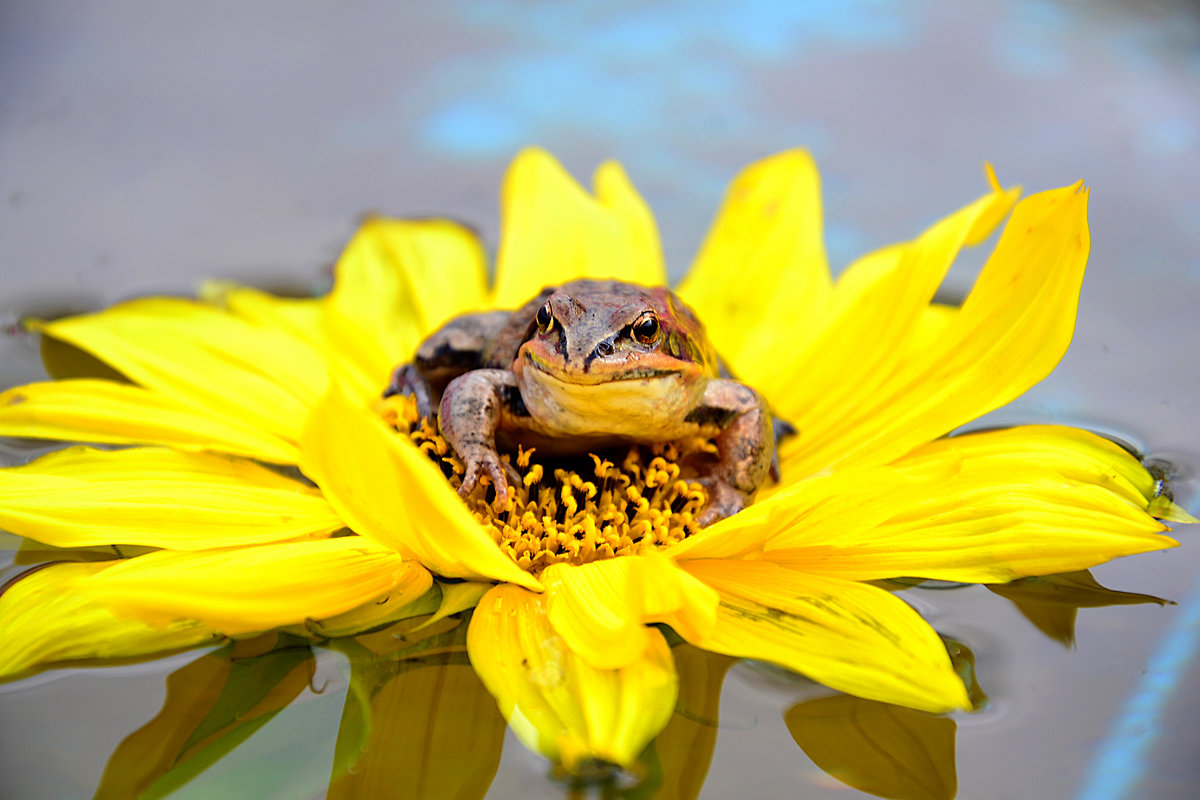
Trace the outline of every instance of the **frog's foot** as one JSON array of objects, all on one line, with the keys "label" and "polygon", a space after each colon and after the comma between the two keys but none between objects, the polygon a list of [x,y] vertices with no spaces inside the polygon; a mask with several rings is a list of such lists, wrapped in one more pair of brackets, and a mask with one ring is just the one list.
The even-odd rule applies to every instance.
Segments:
[{"label": "frog's foot", "polygon": [[511,464],[503,460],[495,450],[483,444],[478,444],[465,447],[467,452],[459,453],[466,467],[459,490],[460,496],[467,497],[474,491],[481,477],[487,475],[495,489],[494,505],[501,507],[506,506],[510,495],[509,486],[513,484],[521,485],[522,477]]},{"label": "frog's foot", "polygon": [[742,510],[749,502],[749,498],[726,481],[716,477],[707,477],[697,480],[707,489],[709,496],[709,503],[697,518],[697,524],[702,528],[735,514]]},{"label": "frog's foot", "polygon": [[397,395],[412,396],[416,401],[418,414],[422,417],[432,417],[433,411],[430,384],[411,362],[397,366],[392,374],[389,384],[383,395],[385,398]]}]

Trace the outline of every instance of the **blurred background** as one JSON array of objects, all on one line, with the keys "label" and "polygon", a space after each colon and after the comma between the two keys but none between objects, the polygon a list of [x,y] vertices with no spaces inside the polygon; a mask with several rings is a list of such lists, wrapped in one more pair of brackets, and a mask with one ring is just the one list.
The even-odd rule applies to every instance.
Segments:
[{"label": "blurred background", "polygon": [[[1173,466],[1178,494],[1194,513],[1200,440],[1200,324],[1200,12],[1193,2],[978,0],[962,3],[821,0],[814,2],[439,2],[79,3],[6,0],[0,7],[0,326],[0,387],[41,378],[35,340],[14,330],[21,316],[93,309],[135,294],[191,292],[203,278],[221,277],[301,295],[326,288],[331,264],[363,213],[449,216],[472,224],[493,248],[498,234],[498,187],[508,160],[525,143],[548,147],[583,181],[603,158],[618,158],[656,211],[672,276],[682,276],[732,175],[746,163],[784,148],[808,147],[823,171],[828,250],[835,270],[868,249],[907,237],[986,190],[982,163],[993,162],[1002,181],[1034,191],[1085,179],[1091,187],[1092,253],[1073,347],[1051,378],[982,424],[1060,421],[1110,433]],[[1098,786],[1130,787],[1127,796],[1176,799],[1200,783],[1200,668],[1195,657],[1200,627],[1200,545],[1185,527],[1182,549],[1125,560],[1094,571],[1108,586],[1169,597],[1179,606],[1134,606],[1081,612],[1072,648],[1043,636],[1002,599],[979,588],[907,594],[939,629],[970,644],[992,705],[959,721],[958,772],[963,798],[1100,797]],[[156,713],[164,667],[50,674],[0,688],[0,797],[88,797],[115,742]],[[703,797],[817,797],[854,795],[824,775],[793,745],[780,715],[798,690],[790,682],[739,666],[727,678],[717,752]],[[540,762],[509,742],[493,796],[562,796]],[[982,256],[971,255],[950,282],[965,291]]]}]

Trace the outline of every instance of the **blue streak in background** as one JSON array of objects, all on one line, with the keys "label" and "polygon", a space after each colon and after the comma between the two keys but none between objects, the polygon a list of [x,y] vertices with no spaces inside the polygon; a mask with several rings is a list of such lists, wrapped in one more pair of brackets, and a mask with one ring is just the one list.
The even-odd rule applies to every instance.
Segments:
[{"label": "blue streak in background", "polygon": [[1147,754],[1161,731],[1160,717],[1172,693],[1188,673],[1189,666],[1200,648],[1200,579],[1191,593],[1147,664],[1146,669],[1134,692],[1128,699],[1093,761],[1084,787],[1077,796],[1079,800],[1120,800],[1135,796],[1132,792],[1147,770]]}]

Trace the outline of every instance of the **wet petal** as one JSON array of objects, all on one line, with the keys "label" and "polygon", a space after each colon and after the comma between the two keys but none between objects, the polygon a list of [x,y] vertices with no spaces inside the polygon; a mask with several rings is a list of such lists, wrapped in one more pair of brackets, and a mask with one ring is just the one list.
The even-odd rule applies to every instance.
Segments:
[{"label": "wet petal", "polygon": [[[794,149],[755,163],[741,172],[729,187],[723,206],[686,279],[679,287],[680,296],[697,311],[718,351],[727,359],[737,376],[756,386],[780,366],[781,359],[814,338],[831,293],[831,281],[823,240],[820,183],[816,166],[807,152]],[[787,337],[777,335],[780,324],[787,326]]]},{"label": "wet petal", "polygon": [[592,666],[601,669],[617,669],[642,659],[653,633],[644,626],[652,622],[666,622],[688,638],[700,638],[715,625],[717,594],[660,555],[648,554],[595,561],[584,565],[554,564],[544,570],[541,579],[548,593],[547,612],[549,621],[571,650]]},{"label": "wet petal", "polygon": [[401,583],[381,597],[374,598],[348,611],[323,619],[307,619],[302,626],[285,629],[296,634],[310,638],[329,639],[359,635],[384,628],[394,623],[432,614],[441,604],[441,590],[437,583],[429,584],[419,570],[414,570],[409,574],[410,579]]},{"label": "wet petal", "polygon": [[[918,351],[907,346],[908,338],[884,337],[892,355],[870,360],[872,372],[866,381],[855,380],[855,375],[838,374],[841,390],[797,405],[791,418],[804,432],[802,441],[788,455],[786,468],[805,475],[840,465],[886,462],[1015,398],[1048,373],[1063,355],[1072,335],[1079,288],[1088,252],[1087,193],[1069,187],[1036,195],[1019,203],[969,297],[945,326],[940,336]],[[813,378],[813,389],[827,384],[824,380]]]},{"label": "wet petal", "polygon": [[327,306],[326,331],[334,347],[354,365],[355,387],[364,396],[377,396],[386,386],[392,368],[410,358],[419,341],[452,316],[480,309],[485,305],[486,267],[481,245],[471,230],[448,220],[398,220],[375,217],[366,219],[337,262],[336,281]]},{"label": "wet petal", "polygon": [[[809,509],[770,539],[765,557],[795,569],[853,579],[913,576],[968,582],[1002,582],[1021,577],[1082,569],[1124,555],[1177,546],[1145,510],[1153,501],[1154,481],[1136,459],[1112,443],[1082,431],[1052,426],[1036,426],[954,437],[929,444],[884,470],[844,470],[833,480],[812,483],[804,502]],[[876,492],[839,492],[839,485],[854,484],[856,477],[864,486],[877,486]],[[886,486],[872,476],[894,473]]]},{"label": "wet petal", "polygon": [[654,249],[644,213],[639,210],[640,200],[614,167],[602,167],[596,179],[604,199],[598,200],[581,188],[552,156],[536,148],[522,151],[512,163],[502,189],[502,236],[497,260],[494,305],[499,308],[517,308],[544,287],[579,278],[614,278],[638,283],[662,277],[655,264],[662,258]]},{"label": "wet petal", "polygon": [[109,566],[112,562],[55,564],[28,572],[5,587],[0,595],[0,640],[5,644],[0,650],[0,678],[6,678],[36,667],[53,663],[86,659],[126,658],[218,641],[222,638],[215,630],[194,620],[174,622],[163,627],[153,626],[137,618],[119,615],[78,590],[80,584]]},{"label": "wet petal", "polygon": [[433,582],[427,570],[388,549],[360,537],[349,536],[335,539],[196,552],[159,551],[114,564],[79,584],[79,591],[108,605],[114,611],[160,625],[183,619],[197,619],[229,635],[265,630],[314,618],[332,617],[402,588],[414,599],[424,593]]},{"label": "wet petal", "polygon": [[100,312],[37,325],[44,334],[58,338],[90,352],[144,387],[160,392],[181,404],[202,412],[209,409],[294,442],[309,408],[321,396],[327,383],[327,370],[317,351],[283,331],[261,327],[199,302],[175,298],[148,298],[124,303]]},{"label": "wet petal", "polygon": [[699,560],[684,562],[683,567],[722,595],[715,632],[693,644],[724,654],[770,661],[801,673],[823,684],[854,695],[936,712],[969,707],[967,692],[954,670],[943,642],[912,608],[890,593],[862,583],[801,573],[764,562],[720,560]]},{"label": "wet petal", "polygon": [[468,635],[468,648],[473,666],[498,703],[510,726],[525,745],[572,770],[592,758],[628,767],[646,745],[667,723],[675,703],[678,683],[669,648],[659,632],[648,630],[649,642],[642,659],[618,670],[600,670],[589,665],[570,650],[548,622],[543,597],[511,585],[499,585],[486,594],[473,615]]},{"label": "wet petal", "polygon": [[538,582],[502,552],[447,483],[439,470],[404,436],[396,433],[370,412],[358,406],[335,388],[317,405],[305,429],[302,445],[302,470],[321,486],[327,499],[355,531],[392,548],[412,554],[433,571],[444,577],[503,580],[538,589]]},{"label": "wet petal", "polygon": [[0,435],[117,444],[160,444],[186,450],[210,450],[240,455],[276,463],[294,463],[298,455],[295,445],[279,437],[219,413],[189,406],[157,392],[131,385],[92,379],[79,379],[23,385],[0,393]]},{"label": "wet petal", "polygon": [[28,465],[0,470],[0,525],[12,532],[59,548],[106,544],[133,544],[189,550],[257,544],[309,536],[324,536],[345,525],[317,490],[248,461],[225,456],[143,448],[109,452],[77,446],[47,455]]}]

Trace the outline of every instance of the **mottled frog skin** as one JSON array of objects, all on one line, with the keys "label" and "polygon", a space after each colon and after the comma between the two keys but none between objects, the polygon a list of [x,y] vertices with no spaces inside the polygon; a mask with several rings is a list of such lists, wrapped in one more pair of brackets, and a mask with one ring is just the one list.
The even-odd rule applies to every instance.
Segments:
[{"label": "mottled frog skin", "polygon": [[490,476],[499,502],[507,500],[509,483],[518,477],[499,457],[496,444],[531,446],[551,455],[593,452],[624,442],[660,442],[699,436],[715,439],[717,454],[701,465],[699,481],[709,489],[710,503],[697,521],[703,526],[736,513],[752,500],[771,468],[776,430],[764,399],[751,388],[731,379],[717,357],[693,311],[669,290],[613,281],[578,280],[546,289],[519,309],[466,315],[447,322],[420,346],[413,362],[396,367],[387,394],[411,394],[425,417],[437,406],[440,432],[466,465],[460,493],[469,495],[482,475]]}]

